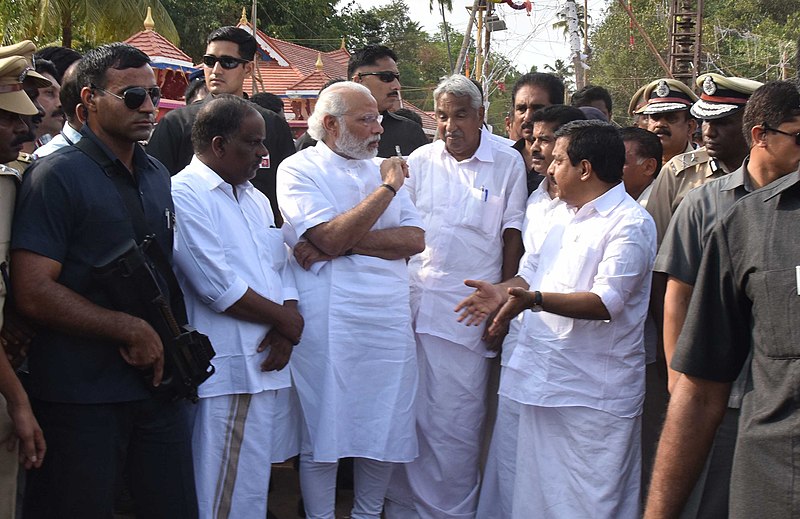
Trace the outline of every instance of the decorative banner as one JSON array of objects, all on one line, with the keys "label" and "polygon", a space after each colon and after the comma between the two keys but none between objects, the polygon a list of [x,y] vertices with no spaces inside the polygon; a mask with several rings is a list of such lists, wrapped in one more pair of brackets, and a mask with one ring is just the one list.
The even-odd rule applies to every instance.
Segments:
[{"label": "decorative banner", "polygon": [[524,0],[518,4],[511,0],[491,0],[492,2],[497,4],[504,3],[516,10],[520,10],[525,9],[529,16],[532,9],[532,4],[531,0]]}]

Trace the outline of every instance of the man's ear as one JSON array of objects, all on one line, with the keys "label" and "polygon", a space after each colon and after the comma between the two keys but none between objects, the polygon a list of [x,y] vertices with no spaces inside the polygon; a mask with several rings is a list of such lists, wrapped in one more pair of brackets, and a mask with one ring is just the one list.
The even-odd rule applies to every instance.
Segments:
[{"label": "man's ear", "polygon": [[253,61],[244,64],[244,67],[245,77],[251,76],[253,72],[254,68],[255,65]]},{"label": "man's ear", "polygon": [[225,138],[221,136],[214,136],[211,142],[211,150],[217,158],[223,158],[225,154]]},{"label": "man's ear", "polygon": [[93,90],[91,87],[85,86],[80,90],[81,103],[87,111],[96,111],[96,98]]},{"label": "man's ear", "polygon": [[751,136],[752,142],[752,147],[766,147],[766,137],[767,133],[764,129],[760,124],[759,126],[755,126],[750,129]]},{"label": "man's ear", "polygon": [[653,176],[657,173],[656,169],[657,163],[656,159],[652,157],[645,159],[646,169],[645,174],[649,176]]},{"label": "man's ear", "polygon": [[580,179],[583,181],[589,180],[593,172],[591,164],[588,159],[582,159],[579,165],[581,169],[580,175]]},{"label": "man's ear", "polygon": [[327,134],[334,134],[338,135],[339,130],[340,131],[338,118],[332,115],[328,114],[323,117],[323,126],[325,129]]}]

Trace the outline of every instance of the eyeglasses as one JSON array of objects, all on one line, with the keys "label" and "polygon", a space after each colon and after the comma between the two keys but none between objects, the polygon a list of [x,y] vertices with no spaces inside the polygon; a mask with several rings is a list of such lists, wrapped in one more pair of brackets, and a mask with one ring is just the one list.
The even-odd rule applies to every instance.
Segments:
[{"label": "eyeglasses", "polygon": [[208,54],[204,55],[202,60],[204,65],[212,69],[218,61],[222,68],[228,70],[234,69],[240,65],[240,64],[249,63],[249,60],[226,55],[218,56]]},{"label": "eyeglasses", "polygon": [[375,123],[381,124],[384,116],[377,114],[368,114],[361,117],[356,118],[356,121],[366,127],[367,127]]},{"label": "eyeglasses", "polygon": [[400,74],[396,72],[390,71],[381,71],[377,72],[358,73],[357,75],[360,79],[365,76],[378,76],[379,80],[385,83],[390,83],[396,80],[400,80]]},{"label": "eyeglasses", "polygon": [[790,133],[779,130],[775,128],[770,127],[765,124],[762,124],[762,129],[765,131],[770,131],[784,135],[792,137],[795,139],[795,144],[800,146],[800,132],[796,133]]},{"label": "eyeglasses", "polygon": [[125,90],[119,95],[104,89],[100,88],[93,84],[89,84],[91,89],[100,91],[122,100],[127,108],[131,110],[136,110],[141,107],[148,94],[154,107],[157,107],[161,97],[161,90],[158,86],[148,88],[140,87],[132,87]]}]

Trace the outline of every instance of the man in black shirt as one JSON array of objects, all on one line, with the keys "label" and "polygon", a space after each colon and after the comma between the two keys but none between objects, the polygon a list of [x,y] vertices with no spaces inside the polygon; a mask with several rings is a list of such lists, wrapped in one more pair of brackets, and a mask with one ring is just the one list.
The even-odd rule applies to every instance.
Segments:
[{"label": "man in black shirt", "polygon": [[360,83],[368,88],[377,102],[379,111],[383,118],[381,122],[384,131],[379,144],[378,156],[385,158],[397,155],[396,146],[399,146],[403,156],[407,156],[417,148],[429,142],[420,126],[409,120],[392,112],[400,107],[400,75],[398,71],[396,54],[387,47],[379,45],[369,45],[353,53],[348,64],[347,78],[355,82]]},{"label": "man in black shirt", "polygon": [[[218,94],[229,94],[246,97],[244,90],[244,80],[253,73],[257,42],[250,33],[238,27],[228,26],[217,29],[208,35],[206,53],[203,58],[206,85],[210,95],[207,100]],[[156,127],[147,147],[147,152],[161,161],[174,176],[190,163],[194,152],[191,141],[191,129],[197,115],[204,103],[198,102],[167,113]],[[270,199],[277,222],[280,217],[275,196],[275,172],[282,161],[296,151],[287,122],[273,112],[254,104],[264,119],[266,127],[266,138],[264,142],[268,152],[252,183]]]},{"label": "man in black shirt", "polygon": [[187,401],[172,401],[151,391],[162,379],[164,355],[161,339],[151,325],[136,316],[113,310],[107,292],[92,278],[92,267],[102,263],[116,248],[137,237],[135,220],[122,201],[123,193],[131,193],[141,201],[142,232],[152,236],[168,259],[172,253],[174,216],[168,171],[136,144],[150,135],[160,94],[148,56],[129,45],[117,43],[90,50],[77,67],[82,103],[88,116],[81,144],[112,163],[107,170],[81,149],[72,146],[34,162],[24,177],[15,213],[12,244],[12,285],[18,311],[38,325],[29,350],[30,392],[33,409],[47,437],[48,454],[40,470],[29,473],[26,487],[25,517],[111,517],[115,491],[123,469],[127,464],[137,517],[192,518],[197,516]]}]

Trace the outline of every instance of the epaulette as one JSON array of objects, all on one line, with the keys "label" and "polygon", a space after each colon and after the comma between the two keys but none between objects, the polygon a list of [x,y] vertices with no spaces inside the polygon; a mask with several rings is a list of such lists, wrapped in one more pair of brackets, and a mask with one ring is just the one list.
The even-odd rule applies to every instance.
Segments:
[{"label": "epaulette", "polygon": [[22,176],[20,171],[14,167],[16,161],[6,165],[0,164],[0,175],[11,176],[15,177],[19,181],[21,181]]},{"label": "epaulette", "polygon": [[691,167],[700,165],[712,159],[704,147],[701,148],[678,155],[674,157],[667,163],[667,167],[676,175],[685,170]]},{"label": "epaulette", "polygon": [[21,163],[28,165],[30,165],[34,160],[34,158],[32,154],[27,153],[23,152],[19,152],[18,156],[16,160]]}]

